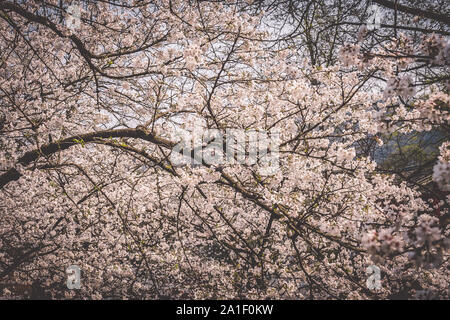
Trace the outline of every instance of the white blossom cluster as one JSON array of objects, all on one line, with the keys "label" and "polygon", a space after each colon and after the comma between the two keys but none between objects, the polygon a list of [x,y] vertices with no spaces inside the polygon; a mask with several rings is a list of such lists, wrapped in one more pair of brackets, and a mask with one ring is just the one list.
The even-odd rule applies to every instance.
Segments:
[{"label": "white blossom cluster", "polygon": [[437,164],[433,167],[433,179],[443,191],[450,191],[450,143],[447,142],[442,145],[440,149],[441,151],[441,155],[438,160]]},{"label": "white blossom cluster", "polygon": [[384,93],[384,97],[385,99],[392,96],[396,94],[406,99],[414,96],[415,92],[412,77],[408,75],[402,77],[390,78],[387,82],[386,87]]},{"label": "white blossom cluster", "polygon": [[353,45],[347,45],[342,47],[339,52],[339,61],[346,67],[358,64],[360,60],[359,56],[360,52],[360,46],[357,44]]},{"label": "white blossom cluster", "polygon": [[422,214],[419,218],[418,225],[415,230],[415,234],[417,239],[417,245],[425,245],[431,246],[432,242],[439,240],[441,237],[440,229],[437,227],[439,220],[435,217],[433,217],[428,214]]},{"label": "white blossom cluster", "polygon": [[424,38],[420,47],[420,50],[425,54],[431,57],[431,63],[437,65],[446,65],[450,64],[450,43],[448,39],[436,34],[432,34],[429,36]]},{"label": "white blossom cluster", "polygon": [[394,228],[388,228],[378,231],[374,230],[370,230],[367,234],[362,237],[362,246],[366,248],[370,254],[372,254],[376,258],[393,253],[398,252],[403,249],[404,241],[400,235],[396,233]]}]

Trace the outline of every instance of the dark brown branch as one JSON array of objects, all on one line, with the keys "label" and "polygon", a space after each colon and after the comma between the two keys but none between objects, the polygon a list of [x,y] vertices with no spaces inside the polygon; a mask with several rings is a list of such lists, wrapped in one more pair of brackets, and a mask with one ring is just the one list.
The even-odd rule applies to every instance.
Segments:
[{"label": "dark brown branch", "polygon": [[427,18],[443,23],[447,25],[450,25],[450,17],[447,15],[419,9],[409,7],[386,0],[374,0],[373,2],[377,3],[385,7],[396,10],[406,13]]},{"label": "dark brown branch", "polygon": [[[51,155],[59,151],[65,150],[74,145],[81,143],[86,143],[93,142],[101,138],[107,139],[108,138],[121,138],[119,137],[136,138],[151,142],[155,144],[164,146],[168,148],[172,148],[176,145],[174,143],[165,139],[158,137],[151,133],[139,128],[134,129],[128,129],[108,130],[73,136],[56,142],[47,144],[38,149],[32,150],[27,152],[19,159],[17,164],[24,166],[26,166],[41,157]],[[12,181],[18,180],[22,174],[17,169],[13,167],[0,176],[0,188],[3,188],[7,184]]]}]

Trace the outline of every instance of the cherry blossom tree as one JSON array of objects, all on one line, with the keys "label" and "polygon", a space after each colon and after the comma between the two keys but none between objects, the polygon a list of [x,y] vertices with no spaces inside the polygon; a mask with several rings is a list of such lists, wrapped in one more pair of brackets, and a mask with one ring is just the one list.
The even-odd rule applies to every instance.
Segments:
[{"label": "cherry blossom tree", "polygon": [[[264,10],[263,3],[188,2],[179,0],[139,1],[0,1],[0,285],[5,288],[3,295],[96,299],[190,298],[311,299],[448,298],[449,199],[449,143],[443,143],[432,174],[440,197],[426,197],[422,187],[391,173],[378,171],[377,162],[360,147],[364,140],[381,144],[380,134],[448,128],[449,119],[448,68],[450,61],[448,32],[428,35],[420,40],[421,47],[412,47],[417,40],[401,34],[368,46],[364,44],[378,34],[361,29],[354,42],[334,28],[341,41],[318,50],[311,40],[312,27],[290,35],[291,42],[280,36],[279,17]],[[279,132],[279,170],[267,176],[261,173],[259,164],[235,161],[180,166],[173,162],[173,152],[185,134],[215,129],[225,136],[229,130]],[[76,264],[81,270],[81,289],[71,291],[66,286],[66,268]],[[438,80],[416,85],[415,64],[428,63],[420,69],[442,73]],[[381,287],[367,287],[367,267],[375,265],[381,270]]]}]

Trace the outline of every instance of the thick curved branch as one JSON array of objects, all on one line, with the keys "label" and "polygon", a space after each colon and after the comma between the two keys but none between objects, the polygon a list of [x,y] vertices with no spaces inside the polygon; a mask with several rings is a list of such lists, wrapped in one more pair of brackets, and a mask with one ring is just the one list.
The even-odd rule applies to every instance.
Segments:
[{"label": "thick curved branch", "polygon": [[[33,150],[26,152],[23,156],[18,159],[17,164],[18,165],[26,166],[41,157],[51,155],[59,151],[65,150],[72,146],[81,142],[84,143],[94,142],[100,138],[136,138],[151,142],[158,145],[164,146],[168,148],[173,148],[176,144],[166,139],[158,137],[152,134],[139,127],[134,129],[126,129],[108,130],[73,136],[56,142],[47,144],[38,149]],[[22,175],[17,169],[13,167],[0,176],[0,189],[10,182],[13,181],[18,180]]]},{"label": "thick curved branch", "polygon": [[442,14],[437,13],[409,7],[399,4],[394,3],[393,1],[383,0],[374,0],[373,2],[377,3],[387,8],[397,10],[402,12],[414,15],[421,16],[443,23],[449,26],[450,26],[450,18],[448,15]]}]

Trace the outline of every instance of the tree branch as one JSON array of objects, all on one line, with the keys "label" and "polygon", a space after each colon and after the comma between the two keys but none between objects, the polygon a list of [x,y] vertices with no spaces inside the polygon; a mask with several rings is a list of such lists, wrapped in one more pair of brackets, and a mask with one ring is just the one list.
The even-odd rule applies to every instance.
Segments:
[{"label": "tree branch", "polygon": [[374,0],[373,2],[377,3],[383,6],[391,9],[395,9],[404,13],[420,16],[431,19],[437,21],[438,21],[447,25],[450,25],[450,17],[444,14],[440,14],[433,12],[409,7],[386,0]]}]

